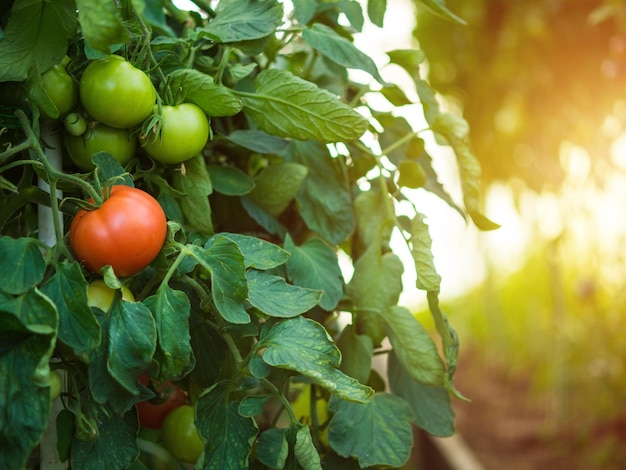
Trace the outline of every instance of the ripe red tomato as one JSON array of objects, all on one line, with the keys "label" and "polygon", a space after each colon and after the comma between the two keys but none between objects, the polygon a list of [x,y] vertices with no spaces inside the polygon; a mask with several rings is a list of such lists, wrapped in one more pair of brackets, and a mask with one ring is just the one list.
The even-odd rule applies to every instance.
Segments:
[{"label": "ripe red tomato", "polygon": [[110,264],[118,276],[122,277],[134,274],[146,267],[154,260],[162,248],[167,233],[167,222],[163,210],[157,201],[151,195],[139,189],[118,185],[112,187],[110,195],[99,208],[89,211],[80,209],[73,220],[70,229],[70,245],[77,259],[82,262],[86,268],[95,273],[99,272],[102,267]]},{"label": "ripe red tomato", "polygon": [[141,70],[135,67],[119,55],[111,55],[104,58],[91,62],[84,71],[79,84],[79,92],[81,101],[84,107],[91,116],[101,122],[115,128],[128,128],[139,124],[147,118],[153,111],[156,99],[156,92],[148,76]]},{"label": "ripe red tomato", "polygon": [[191,463],[195,463],[200,456],[204,448],[204,445],[197,431],[194,421],[194,407],[190,405],[184,405],[174,410],[168,414],[163,423],[161,438],[166,449],[182,462]]},{"label": "ripe red tomato", "polygon": [[180,163],[193,157],[200,153],[206,144],[209,134],[209,125],[207,117],[199,107],[191,103],[183,103],[176,106],[162,106],[162,123],[161,132],[155,141],[149,140],[142,145],[147,153],[156,160],[163,163],[174,164]]},{"label": "ripe red tomato", "polygon": [[[166,382],[157,388],[159,395],[151,400],[141,402],[136,405],[138,413],[140,425],[145,428],[156,429],[161,429],[165,419],[171,411],[188,403],[187,397],[184,391],[170,382]],[[138,379],[143,385],[147,385],[149,381],[147,374],[142,374]]]}]

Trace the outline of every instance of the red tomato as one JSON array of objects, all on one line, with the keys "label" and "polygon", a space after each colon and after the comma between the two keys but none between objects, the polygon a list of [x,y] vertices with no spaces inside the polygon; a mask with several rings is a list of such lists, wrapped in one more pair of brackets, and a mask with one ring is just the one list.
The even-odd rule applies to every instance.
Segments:
[{"label": "red tomato", "polygon": [[[151,400],[141,402],[136,405],[141,426],[145,428],[156,429],[161,429],[164,420],[171,411],[189,402],[183,390],[167,381],[158,387],[159,395]],[[139,381],[144,385],[148,384],[149,378],[145,373],[139,377]]]},{"label": "red tomato", "polygon": [[112,187],[110,196],[99,208],[90,211],[80,210],[73,219],[70,229],[70,245],[77,259],[82,262],[86,268],[95,273],[99,272],[102,267],[110,264],[118,276],[122,277],[134,274],[146,267],[153,261],[162,248],[167,233],[167,221],[163,210],[157,201],[149,194],[139,189],[118,185]]}]

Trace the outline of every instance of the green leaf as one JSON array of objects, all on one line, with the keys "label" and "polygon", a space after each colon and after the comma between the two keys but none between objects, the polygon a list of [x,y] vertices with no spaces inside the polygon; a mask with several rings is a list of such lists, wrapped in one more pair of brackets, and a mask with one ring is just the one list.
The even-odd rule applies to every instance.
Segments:
[{"label": "green leaf", "polygon": [[280,368],[295,371],[309,378],[335,395],[343,399],[360,402],[367,402],[373,393],[372,389],[361,384],[354,379],[345,375],[338,369],[341,359],[341,355],[338,349],[322,325],[310,319],[299,316],[294,318],[286,319],[276,322],[267,322],[262,329],[260,339],[256,347],[261,353],[262,360],[269,365]]},{"label": "green leaf", "polygon": [[223,43],[246,41],[263,38],[273,33],[282,22],[283,14],[283,7],[281,3],[273,0],[264,1],[246,0],[221,0],[215,11],[215,17],[201,31],[209,35],[217,41]]},{"label": "green leaf", "polygon": [[304,470],[322,470],[319,454],[313,443],[309,426],[304,426],[299,428],[296,434],[296,440],[294,448],[294,452],[297,460]]},{"label": "green leaf", "polygon": [[98,434],[95,440],[90,441],[74,438],[71,450],[71,459],[72,467],[87,470],[123,470],[130,466],[140,453],[136,443],[136,437],[138,430],[138,424],[136,415],[133,411],[122,415],[110,412],[106,413],[101,409],[98,415]]},{"label": "green leaf", "polygon": [[193,380],[204,389],[213,385],[218,378],[228,353],[228,349],[226,344],[221,335],[205,323],[200,323],[190,330],[191,337],[191,343],[195,360],[195,364],[190,375]]},{"label": "green leaf", "polygon": [[115,184],[122,184],[130,187],[134,187],[133,179],[126,169],[108,152],[98,152],[92,155],[92,160],[98,169],[97,177],[103,186],[109,180],[115,179]]},{"label": "green leaf", "polygon": [[229,196],[242,196],[251,192],[255,186],[254,180],[248,175],[237,168],[229,166],[210,166],[207,168],[213,188],[217,192]]},{"label": "green leaf", "polygon": [[137,384],[137,377],[148,368],[155,352],[157,337],[155,322],[151,312],[142,302],[118,301],[114,302],[109,312],[110,317],[109,330],[109,345],[107,367],[112,377],[129,392],[134,395],[138,395]]},{"label": "green leaf", "polygon": [[342,358],[341,370],[347,375],[356,379],[361,383],[368,384],[372,366],[373,348],[373,339],[366,335],[358,334],[354,325],[350,324],[343,329],[336,343],[342,354]]},{"label": "green leaf", "polygon": [[317,7],[317,0],[293,0],[294,11],[294,15],[297,21],[301,24],[307,24],[313,17],[316,11]]},{"label": "green leaf", "polygon": [[216,307],[224,319],[232,323],[242,324],[250,322],[250,318],[244,307],[244,303],[247,297],[247,288],[243,256],[236,243],[223,236],[218,236],[210,239],[204,249],[194,245],[187,245],[186,248],[202,267],[210,273],[211,279],[211,294]]},{"label": "green leaf", "polygon": [[457,16],[446,7],[444,0],[418,0],[430,9],[434,13],[440,16],[445,19],[461,24],[467,24],[464,20]]},{"label": "green leaf", "polygon": [[289,145],[289,141],[266,133],[258,130],[236,130],[225,137],[230,141],[245,148],[261,154],[273,154],[280,155],[287,147]]},{"label": "green leaf", "polygon": [[285,159],[308,167],[308,173],[301,186],[296,198],[301,216],[309,228],[318,233],[325,239],[332,243],[339,244],[352,234],[355,226],[355,219],[352,204],[351,194],[343,178],[337,170],[337,160],[331,157],[328,150],[323,144],[313,141],[302,142],[298,141],[292,141],[285,155]]},{"label": "green leaf", "polygon": [[13,297],[0,291],[0,338],[16,330],[29,333],[14,347],[0,354],[0,454],[4,468],[24,468],[27,460],[33,449],[40,440],[46,428],[50,411],[49,361],[54,347],[57,313],[54,304],[45,296],[34,288],[18,297]]},{"label": "green leaf", "polygon": [[386,331],[390,341],[399,360],[414,380],[430,385],[437,386],[444,385],[446,378],[445,366],[438,352],[437,347],[426,330],[405,307],[393,306],[385,311]]},{"label": "green leaf", "polygon": [[372,23],[377,26],[382,28],[384,21],[384,17],[387,7],[387,0],[367,0],[367,6],[368,16]]},{"label": "green leaf", "polygon": [[313,238],[299,246],[295,245],[288,234],[285,239],[284,249],[291,254],[286,265],[288,277],[295,285],[324,292],[319,303],[324,310],[331,311],[336,307],[343,292],[343,279],[337,256],[334,250],[321,240]]},{"label": "green leaf", "polygon": [[349,21],[351,26],[358,32],[362,32],[364,24],[364,20],[363,11],[361,5],[358,1],[352,0],[344,1],[339,3],[339,7]]},{"label": "green leaf", "polygon": [[104,54],[108,54],[112,52],[112,46],[128,42],[129,38],[128,32],[124,25],[124,21],[122,17],[121,11],[116,2],[102,2],[99,0],[76,0],[76,4],[81,30],[86,42],[90,48]]},{"label": "green leaf", "polygon": [[20,294],[25,292],[36,285],[43,279],[45,271],[45,262],[41,252],[40,248],[35,239],[26,237],[16,239],[3,235],[0,239],[0,278],[2,281],[0,284],[0,290],[12,294]]},{"label": "green leaf", "polygon": [[371,191],[367,191],[359,194],[354,201],[354,209],[356,216],[356,222],[358,237],[365,247],[387,243],[390,240],[392,231],[394,226],[394,222],[390,215],[391,210],[387,196],[377,192]]},{"label": "green leaf", "polygon": [[214,230],[211,216],[212,212],[208,197],[213,190],[210,178],[203,155],[199,155],[185,162],[186,173],[180,172],[175,172],[172,181],[174,188],[185,194],[180,200],[180,204],[186,221],[192,228],[206,234],[212,234]]},{"label": "green leaf", "polygon": [[56,272],[42,285],[41,289],[54,303],[59,311],[59,318],[58,337],[62,342],[70,347],[76,356],[85,358],[99,345],[101,338],[100,326],[92,310],[88,305],[87,292],[87,282],[78,263],[65,263],[56,265]]},{"label": "green leaf", "polygon": [[256,453],[258,458],[261,463],[272,469],[283,469],[289,453],[289,448],[287,440],[287,428],[271,428],[262,432],[258,441],[256,449]]},{"label": "green leaf", "polygon": [[311,309],[319,302],[322,295],[321,291],[301,287],[288,284],[282,277],[269,274],[264,271],[250,270],[247,272],[248,294],[249,300],[251,304],[262,312],[270,316],[286,318],[297,316]]},{"label": "green leaf", "polygon": [[243,399],[239,405],[238,412],[241,416],[248,417],[253,417],[262,413],[267,402],[274,395],[248,395]]},{"label": "green leaf", "polygon": [[276,235],[280,238],[283,238],[287,231],[286,227],[281,223],[270,213],[251,200],[247,196],[243,196],[240,200],[243,207],[251,218],[270,234]]},{"label": "green leaf", "polygon": [[413,103],[406,95],[404,91],[398,85],[394,84],[387,84],[381,88],[380,93],[393,105],[397,107],[408,105]]},{"label": "green leaf", "polygon": [[220,84],[215,83],[214,79],[210,76],[194,69],[182,69],[174,71],[170,75],[170,87],[176,97],[178,90],[182,90],[182,95],[183,101],[194,103],[204,111],[208,116],[231,116],[237,114],[242,108],[242,104],[235,94],[229,89]]},{"label": "green leaf", "polygon": [[302,32],[302,37],[308,44],[334,62],[341,66],[352,69],[358,69],[367,72],[381,84],[385,83],[379,72],[375,63],[371,57],[358,49],[354,44],[344,37],[339,35],[331,28],[321,23],[315,23],[309,28],[304,28]]},{"label": "green leaf", "polygon": [[326,142],[348,141],[358,139],[367,129],[368,121],[329,92],[284,70],[269,69],[261,72],[256,79],[256,93],[240,92],[245,112],[263,131],[282,137],[290,137],[301,140],[311,139]]},{"label": "green leaf", "polygon": [[447,437],[455,434],[455,415],[451,405],[450,396],[445,387],[425,384],[414,380],[401,363],[393,351],[388,355],[388,376],[390,390],[396,395],[405,399],[414,413],[416,425],[434,436]]},{"label": "green leaf", "polygon": [[248,195],[248,199],[275,217],[281,214],[288,206],[298,192],[302,183],[306,176],[308,171],[308,167],[295,163],[282,163],[268,166],[255,177],[255,187]]},{"label": "green leaf", "polygon": [[411,252],[415,265],[417,276],[416,284],[419,289],[430,291],[434,291],[439,290],[441,279],[435,268],[431,246],[432,242],[428,229],[428,227],[424,221],[425,217],[421,214],[417,213],[411,221],[411,236],[410,240],[411,248]]},{"label": "green leaf", "polygon": [[418,49],[399,49],[387,52],[390,62],[400,66],[412,77],[416,80],[419,76],[420,64],[425,60],[425,56],[424,52]]},{"label": "green leaf", "polygon": [[329,403],[329,410],[334,413],[329,425],[328,432],[329,444],[340,456],[357,458],[362,469],[377,466],[401,467],[408,461],[413,443],[413,436],[411,422],[413,418],[411,410],[403,399],[389,393],[376,393],[368,403],[353,403],[332,398]]},{"label": "green leaf", "polygon": [[77,22],[74,3],[68,0],[64,0],[52,2],[40,0],[16,0],[12,7],[10,16],[4,32],[4,36],[0,42],[0,82],[11,81],[22,81],[27,78],[29,70],[34,63],[40,71],[45,71],[50,67],[61,62],[67,50],[68,40],[75,35]]},{"label": "green leaf", "polygon": [[159,348],[157,354],[160,366],[159,379],[163,382],[182,378],[189,369],[192,362],[192,353],[189,329],[190,301],[186,294],[179,290],[175,290],[162,283],[155,295],[146,298],[144,303],[151,311],[155,320]]},{"label": "green leaf", "polygon": [[196,404],[196,417],[195,421],[198,432],[205,443],[205,452],[201,460],[201,466],[197,467],[205,470],[226,468],[234,470],[248,468],[249,456],[258,431],[255,420],[251,417],[241,416],[238,412],[239,402],[229,401],[230,382],[223,381],[218,383],[201,395]]},{"label": "green leaf", "polygon": [[219,234],[235,242],[244,256],[244,263],[246,268],[252,268],[260,270],[268,270],[283,265],[290,258],[290,253],[277,245],[256,237],[234,233],[226,233],[224,232]]}]

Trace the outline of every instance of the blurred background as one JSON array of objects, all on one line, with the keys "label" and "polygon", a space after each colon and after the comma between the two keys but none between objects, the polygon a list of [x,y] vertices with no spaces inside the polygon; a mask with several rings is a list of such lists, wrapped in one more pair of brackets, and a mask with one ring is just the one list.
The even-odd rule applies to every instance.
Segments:
[{"label": "blurred background", "polygon": [[[459,430],[487,469],[621,469],[626,468],[626,200],[626,2],[619,0],[447,0],[446,5],[468,24],[449,23],[407,0],[390,0],[383,33],[373,26],[359,35],[359,47],[385,62],[384,51],[419,46],[428,56],[421,72],[440,93],[442,107],[464,116],[470,124],[472,145],[483,169],[482,187],[487,217],[502,225],[497,231],[481,233],[461,219],[447,205],[417,190],[414,195],[430,226],[436,266],[443,279],[441,297],[449,319],[460,335],[462,347],[456,386],[473,402],[456,404]],[[430,142],[429,149],[447,190],[460,201],[459,185],[451,152]],[[423,293],[415,290],[413,273],[406,272],[404,301],[425,325],[430,322]],[[420,130],[419,111],[406,106],[399,111]],[[394,82],[403,81],[402,72],[386,65],[382,74]],[[407,94],[414,93],[407,78]]]}]

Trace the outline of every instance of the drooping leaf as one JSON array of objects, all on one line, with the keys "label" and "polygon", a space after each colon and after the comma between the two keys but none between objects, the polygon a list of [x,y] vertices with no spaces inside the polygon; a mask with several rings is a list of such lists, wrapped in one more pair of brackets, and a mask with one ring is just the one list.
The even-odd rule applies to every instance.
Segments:
[{"label": "drooping leaf", "polygon": [[386,322],[386,332],[397,356],[400,361],[414,380],[430,385],[437,386],[444,386],[446,372],[444,363],[439,355],[436,345],[426,330],[404,306],[393,306],[388,309],[384,317]]},{"label": "drooping leaf", "polygon": [[45,270],[45,262],[40,250],[40,247],[34,239],[25,237],[16,239],[3,235],[0,239],[0,277],[2,281],[0,284],[0,290],[10,294],[20,294],[25,292],[39,283],[43,278]]},{"label": "drooping leaf", "polygon": [[190,332],[191,338],[191,344],[195,360],[195,364],[190,374],[191,378],[204,389],[213,385],[218,378],[223,364],[227,356],[227,346],[221,335],[205,323],[200,323],[192,328]]},{"label": "drooping leaf", "polygon": [[415,265],[417,276],[416,284],[419,289],[430,291],[434,291],[439,290],[441,279],[435,268],[431,246],[432,242],[430,235],[428,231],[428,227],[424,221],[424,216],[418,213],[411,221],[411,236],[410,240],[411,246],[411,252]]},{"label": "drooping leaf", "polygon": [[67,0],[63,0],[52,2],[25,0],[17,0],[12,4],[11,13],[0,44],[0,82],[9,81],[22,81],[27,78],[29,70],[34,63],[39,70],[43,72],[53,65],[60,63],[67,50],[68,41],[76,32],[77,23],[74,2]]},{"label": "drooping leaf", "polygon": [[290,253],[277,245],[262,239],[256,237],[234,233],[223,233],[219,234],[224,236],[235,242],[243,254],[244,258],[245,267],[261,270],[265,270],[274,268],[284,264],[290,258]]},{"label": "drooping leaf", "polygon": [[358,139],[365,131],[368,125],[367,120],[327,91],[320,88],[315,85],[284,70],[269,69],[261,72],[256,79],[257,87],[255,93],[239,92],[247,115],[264,131],[282,137],[289,137],[301,140],[313,139],[322,142],[348,141]]},{"label": "drooping leaf", "polygon": [[286,160],[304,165],[309,169],[296,197],[301,216],[309,228],[320,235],[331,243],[339,244],[352,234],[355,226],[355,220],[350,192],[345,182],[336,169],[337,161],[331,157],[326,147],[319,142],[311,141],[304,142],[292,141],[289,146],[285,155]]},{"label": "drooping leaf", "polygon": [[445,437],[453,435],[455,431],[455,415],[451,405],[450,395],[445,387],[425,384],[414,380],[400,362],[395,353],[391,352],[388,357],[388,374],[390,390],[395,394],[405,399],[413,411],[416,425],[434,436]]},{"label": "drooping leaf", "polygon": [[239,112],[242,107],[241,102],[233,92],[225,86],[215,83],[214,78],[195,69],[180,69],[170,73],[170,87],[176,97],[178,92],[182,91],[181,97],[184,101],[194,103],[204,111],[208,116],[231,116]]},{"label": "drooping leaf", "polygon": [[213,188],[216,192],[229,196],[242,196],[251,192],[255,188],[255,183],[253,179],[245,173],[235,167],[227,166],[209,166],[208,170]]},{"label": "drooping leaf", "polygon": [[390,214],[393,209],[389,206],[390,202],[385,195],[371,191],[367,191],[359,194],[354,201],[354,209],[356,217],[356,226],[359,239],[365,247],[387,243],[390,239],[394,223]]},{"label": "drooping leaf", "polygon": [[275,0],[262,1],[248,0],[221,0],[215,11],[215,17],[201,31],[217,41],[223,43],[228,43],[253,40],[262,38],[272,34],[282,21],[283,15],[283,5]]},{"label": "drooping leaf", "polygon": [[304,470],[322,470],[319,454],[313,443],[309,426],[301,426],[296,433],[296,439],[294,447],[294,453],[297,460]]},{"label": "drooping leaf", "polygon": [[373,349],[373,341],[369,336],[357,333],[354,325],[350,324],[343,329],[336,343],[342,354],[341,370],[348,375],[355,378],[361,383],[367,384],[369,380],[372,365]]},{"label": "drooping leaf", "polygon": [[375,63],[371,57],[358,49],[353,42],[338,34],[331,28],[321,23],[315,23],[302,31],[302,38],[315,49],[336,63],[346,68],[363,70],[368,73],[380,83],[385,83],[379,72]]},{"label": "drooping leaf", "polygon": [[183,163],[185,166],[185,172],[175,172],[172,181],[174,188],[185,194],[180,200],[180,205],[187,223],[195,229],[206,234],[212,234],[214,230],[211,216],[212,212],[208,196],[212,193],[213,189],[205,161],[201,154]]},{"label": "drooping leaf", "polygon": [[160,363],[159,378],[163,382],[181,378],[191,366],[192,351],[191,347],[189,329],[190,301],[184,292],[172,289],[165,285],[161,285],[155,295],[146,298],[144,303],[151,311],[155,319],[159,350],[157,354]]},{"label": "drooping leaf", "polygon": [[229,400],[230,383],[225,381],[216,384],[201,395],[196,404],[196,427],[205,444],[205,451],[200,468],[205,470],[226,468],[235,470],[240,469],[247,469],[249,457],[258,429],[255,420],[251,417],[241,416],[238,411],[239,403]]},{"label": "drooping leaf", "polygon": [[340,2],[338,6],[344,14],[350,23],[353,29],[358,32],[362,32],[363,27],[365,21],[361,5],[358,1],[354,0],[347,0],[349,1]]},{"label": "drooping leaf", "polygon": [[284,249],[291,254],[286,264],[288,277],[295,285],[323,292],[319,305],[328,312],[335,308],[343,292],[343,277],[339,267],[337,255],[333,249],[321,240],[313,238],[298,247],[294,244],[291,237],[286,235]]},{"label": "drooping leaf", "polygon": [[322,295],[321,291],[295,286],[287,283],[284,278],[270,274],[264,271],[251,270],[247,271],[248,294],[250,303],[264,313],[270,316],[286,318],[297,316],[311,309],[319,302]]},{"label": "drooping leaf", "polygon": [[387,0],[367,0],[367,8],[368,16],[371,22],[375,25],[382,28],[387,7]]},{"label": "drooping leaf", "polygon": [[287,440],[287,428],[271,428],[261,433],[256,449],[256,453],[258,458],[261,463],[272,469],[283,469],[289,452],[289,446]]},{"label": "drooping leaf", "polygon": [[281,164],[271,165],[262,170],[255,179],[255,187],[248,195],[248,199],[265,210],[270,214],[276,217],[282,213],[288,206],[298,192],[302,183],[306,176],[308,171],[308,167],[295,163],[283,163]]},{"label": "drooping leaf", "polygon": [[267,322],[262,329],[257,349],[262,351],[261,356],[264,362],[271,366],[295,371],[309,378],[335,395],[346,400],[361,402],[367,402],[373,393],[372,389],[361,384],[354,379],[345,375],[338,369],[341,359],[341,355],[338,349],[322,325],[310,319],[299,316],[294,318],[286,319],[276,322]]},{"label": "drooping leaf", "polygon": [[376,393],[368,403],[352,403],[332,397],[328,407],[334,414],[330,422],[328,432],[329,444],[340,456],[357,458],[362,469],[377,466],[401,467],[408,461],[413,443],[413,436],[411,424],[413,415],[407,403],[401,398],[389,393]]},{"label": "drooping leaf", "polygon": [[121,10],[115,2],[102,2],[98,0],[76,0],[76,6],[82,34],[84,35],[86,42],[90,48],[103,54],[108,54],[112,52],[112,45],[126,43],[129,39],[129,34],[126,28],[122,17]]}]

